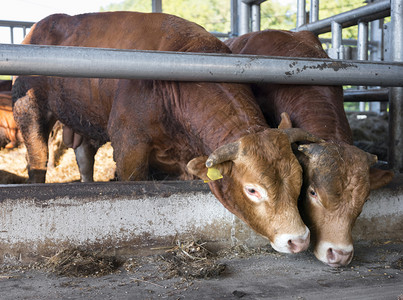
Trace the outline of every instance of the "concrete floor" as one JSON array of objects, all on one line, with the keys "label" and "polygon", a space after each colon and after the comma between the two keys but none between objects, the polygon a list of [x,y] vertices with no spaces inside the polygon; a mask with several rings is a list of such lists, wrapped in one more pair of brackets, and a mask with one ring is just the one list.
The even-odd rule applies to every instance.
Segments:
[{"label": "concrete floor", "polygon": [[[200,182],[80,184],[38,185],[23,185],[3,187],[0,192],[0,300],[39,299],[179,299],[378,299],[403,300],[403,175],[399,175],[389,186],[373,191],[354,227],[355,253],[352,263],[345,268],[331,268],[318,261],[310,251],[294,255],[279,254],[267,246],[265,251],[254,254],[234,251],[219,257],[219,262],[226,265],[225,271],[217,277],[208,279],[186,279],[180,276],[170,278],[164,270],[163,263],[152,249],[162,245],[171,245],[174,238],[180,240],[189,236],[209,242],[212,249],[228,248],[235,244],[243,244],[249,247],[267,245],[267,241],[257,236],[238,219],[233,217],[212,195],[206,185]],[[45,269],[18,267],[18,264],[34,263],[55,254],[58,250],[77,246],[118,256],[133,257],[135,263],[132,272],[128,272],[122,266],[117,273],[100,277],[65,277],[51,273]]]},{"label": "concrete floor", "polygon": [[331,268],[317,261],[311,252],[289,255],[280,254],[270,250],[261,254],[246,255],[234,252],[221,258],[219,262],[227,264],[225,270],[218,278],[186,280],[180,277],[168,278],[161,269],[161,261],[155,260],[156,256],[140,257],[134,258],[136,265],[133,272],[128,272],[123,269],[116,274],[95,278],[79,278],[63,277],[41,270],[0,270],[0,300],[31,299],[98,299],[234,299],[380,299],[403,300],[403,240],[397,241],[386,240],[381,242],[356,242],[354,259],[349,266],[341,268]]}]

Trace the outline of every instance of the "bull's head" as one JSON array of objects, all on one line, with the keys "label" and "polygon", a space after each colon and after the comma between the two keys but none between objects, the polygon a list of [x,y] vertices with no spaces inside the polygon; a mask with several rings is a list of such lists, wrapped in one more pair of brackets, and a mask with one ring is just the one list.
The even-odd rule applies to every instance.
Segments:
[{"label": "bull's head", "polygon": [[[388,183],[393,177],[393,172],[370,168],[377,160],[376,156],[365,152],[352,145],[320,141],[322,142],[302,145],[298,146],[297,156],[303,168],[304,174],[303,186],[301,192],[300,210],[302,218],[311,230],[315,256],[321,261],[331,266],[340,266],[349,264],[353,256],[353,248],[352,229],[355,222],[362,210],[365,202],[369,195],[371,189],[376,189]],[[290,118],[287,113],[281,113],[282,119],[279,128],[285,129],[292,127]]]},{"label": "bull's head", "polygon": [[[393,176],[392,172],[379,170],[370,168],[377,160],[376,156],[365,152],[352,145],[326,142],[298,146],[298,150],[304,153],[299,158],[304,170],[304,183],[301,193],[302,199],[300,207],[302,217],[311,230],[315,256],[324,263],[335,267],[350,264],[353,255],[353,249],[352,228],[368,197],[371,189],[377,188],[389,182]],[[373,176],[377,176],[377,183],[372,180]]]},{"label": "bull's head", "polygon": [[209,180],[207,173],[209,168],[217,169],[223,175],[223,179],[209,182],[211,190],[226,208],[243,220],[254,230],[270,240],[272,247],[279,252],[294,253],[308,249],[310,234],[308,229],[303,222],[298,211],[297,201],[302,183],[302,169],[291,149],[291,143],[299,140],[318,141],[314,137],[299,129],[282,130],[276,129],[267,129],[261,132],[247,135],[234,142],[223,146],[215,150],[209,157],[204,156],[193,159],[188,164],[188,171],[204,180]]}]

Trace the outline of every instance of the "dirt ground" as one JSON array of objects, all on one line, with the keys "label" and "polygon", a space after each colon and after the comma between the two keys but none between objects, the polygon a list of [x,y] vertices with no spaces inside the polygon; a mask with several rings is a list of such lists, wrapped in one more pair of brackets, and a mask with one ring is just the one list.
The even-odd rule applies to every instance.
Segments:
[{"label": "dirt ground", "polygon": [[[208,257],[215,266],[221,266],[217,273],[203,273],[203,265],[200,270],[193,269],[200,277],[189,276],[190,268],[181,273],[173,269],[184,266],[176,263],[172,266],[172,256],[178,256],[183,246],[170,249],[151,256],[133,257],[121,263],[114,273],[102,276],[98,274],[75,277],[57,274],[54,270],[36,265],[29,268],[19,267],[8,268],[4,266],[0,271],[0,300],[14,299],[131,299],[309,299],[384,299],[403,300],[403,240],[399,241],[359,242],[355,244],[355,257],[349,266],[341,268],[331,268],[318,261],[310,251],[294,255],[279,254],[270,248],[251,249],[246,247],[236,247]],[[187,248],[186,258],[190,254],[190,259],[205,258]]]}]

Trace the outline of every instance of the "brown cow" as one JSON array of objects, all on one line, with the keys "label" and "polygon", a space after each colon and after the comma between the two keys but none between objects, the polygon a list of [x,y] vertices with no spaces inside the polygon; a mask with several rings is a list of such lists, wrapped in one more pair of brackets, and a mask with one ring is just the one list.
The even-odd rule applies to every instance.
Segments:
[{"label": "brown cow", "polygon": [[[302,221],[298,212],[297,201],[302,181],[302,169],[292,151],[290,142],[312,138],[301,130],[281,130],[269,128],[254,98],[249,86],[240,84],[146,80],[126,80],[19,76],[13,85],[14,115],[23,135],[28,154],[30,182],[44,182],[46,170],[47,150],[46,144],[49,131],[56,119],[60,120],[76,138],[80,136],[102,144],[110,140],[113,147],[118,177],[122,180],[145,180],[157,170],[175,178],[189,179],[196,175],[204,180],[217,179],[223,174],[222,180],[211,180],[209,184],[212,191],[225,207],[242,219],[256,231],[269,239],[276,250],[289,253],[302,251],[307,248],[309,241],[309,231]],[[130,12],[107,12],[74,16],[62,15],[52,15],[34,25],[24,40],[23,44],[39,44],[149,50],[196,52],[230,53],[228,47],[197,24],[166,14],[149,14]],[[208,168],[216,176],[207,177]],[[73,137],[72,144],[78,145]]]},{"label": "brown cow", "polygon": [[[343,106],[343,92],[341,86],[317,86],[262,84],[253,84],[252,89],[269,125],[276,126],[280,121],[281,112],[289,113],[293,126],[301,128],[317,136],[326,140],[326,142],[301,145],[298,149],[305,155],[297,155],[304,169],[304,182],[302,192],[302,201],[300,209],[304,221],[310,227],[314,244],[314,253],[319,260],[331,266],[339,266],[348,264],[353,256],[353,244],[351,231],[355,221],[362,209],[371,189],[376,189],[390,182],[393,176],[392,172],[370,168],[376,161],[376,157],[359,149],[352,145],[352,137]],[[295,32],[272,30],[267,30],[247,34],[237,38],[226,41],[233,53],[293,57],[305,57],[328,58],[317,37],[309,31]]]},{"label": "brown cow", "polygon": [[4,147],[7,149],[11,149],[17,147],[23,140],[20,132],[14,119],[12,109],[12,102],[11,91],[2,91],[0,94],[0,147]]}]

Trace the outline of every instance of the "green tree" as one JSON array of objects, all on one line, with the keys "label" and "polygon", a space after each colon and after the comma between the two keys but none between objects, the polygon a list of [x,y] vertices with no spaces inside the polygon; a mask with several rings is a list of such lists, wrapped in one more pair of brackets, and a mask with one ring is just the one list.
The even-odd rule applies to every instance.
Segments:
[{"label": "green tree", "polygon": [[[332,1],[320,1],[319,19],[324,19],[332,16],[338,14],[352,10],[366,5],[365,0],[336,0]],[[342,38],[346,39],[357,38],[358,26],[352,26],[347,28],[343,29],[342,34]],[[319,36],[327,39],[331,37],[331,33],[327,33],[325,34]]]},{"label": "green tree", "polygon": [[[230,31],[230,0],[207,0],[203,1],[187,0],[175,0],[173,1],[162,1],[163,12],[176,15],[199,24],[209,31],[228,32]],[[101,11],[107,11],[124,10],[146,12],[151,12],[151,0],[126,0],[120,3],[112,4],[101,8]]]},{"label": "green tree", "polygon": [[[162,0],[163,12],[176,15],[197,23],[204,27],[207,31],[230,32],[231,28],[230,19],[230,0],[206,0],[202,1],[192,0]],[[283,29],[287,30],[295,28],[296,21],[297,1],[272,0],[261,3],[261,28],[266,29],[270,28],[275,29]],[[365,0],[335,0],[331,1],[320,1],[319,19],[323,19],[365,5]],[[124,0],[123,2],[111,4],[101,8],[101,11],[115,11],[120,10],[146,12],[151,12],[151,0]],[[357,35],[357,25],[343,30],[343,38],[355,38]],[[309,0],[307,2],[307,12],[311,4]],[[329,38],[331,33],[320,36]]]},{"label": "green tree", "polygon": [[296,27],[296,7],[294,7],[297,3],[284,3],[280,0],[273,0],[271,1],[267,1],[261,4],[261,29],[278,29],[289,30]]}]

